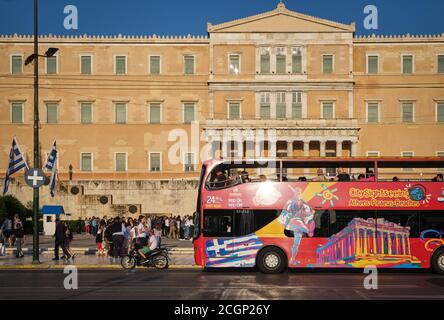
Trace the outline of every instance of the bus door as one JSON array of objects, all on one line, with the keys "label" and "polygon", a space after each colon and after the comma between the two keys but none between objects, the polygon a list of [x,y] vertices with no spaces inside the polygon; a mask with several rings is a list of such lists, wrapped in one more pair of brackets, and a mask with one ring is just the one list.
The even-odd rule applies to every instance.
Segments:
[{"label": "bus door", "polygon": [[205,239],[206,263],[207,266],[223,266],[232,257],[233,249],[233,210],[204,210],[204,222],[203,231]]}]

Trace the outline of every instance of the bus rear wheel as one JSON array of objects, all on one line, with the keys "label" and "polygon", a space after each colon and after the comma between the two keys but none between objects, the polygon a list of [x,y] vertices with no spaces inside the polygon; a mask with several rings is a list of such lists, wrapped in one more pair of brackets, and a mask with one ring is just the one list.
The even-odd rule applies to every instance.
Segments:
[{"label": "bus rear wheel", "polygon": [[281,273],[285,271],[287,267],[287,259],[284,253],[279,248],[269,247],[264,249],[259,253],[257,261],[257,265],[259,269],[262,273],[272,274],[276,274]]},{"label": "bus rear wheel", "polygon": [[444,275],[444,248],[442,248],[437,251],[437,252],[433,254],[431,264],[433,272]]}]

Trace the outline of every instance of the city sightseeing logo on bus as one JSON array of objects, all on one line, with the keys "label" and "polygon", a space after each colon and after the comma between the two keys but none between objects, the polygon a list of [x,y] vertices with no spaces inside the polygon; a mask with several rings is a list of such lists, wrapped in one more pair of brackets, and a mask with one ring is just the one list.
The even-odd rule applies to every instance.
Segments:
[{"label": "city sightseeing logo on bus", "polygon": [[426,194],[426,190],[424,186],[418,184],[416,185],[412,185],[414,186],[408,185],[406,186],[406,190],[408,191],[410,199],[413,201],[421,202],[423,204],[429,203],[429,201],[431,198],[431,194]]},{"label": "city sightseeing logo on bus", "polygon": [[339,198],[335,193],[337,190],[337,188],[333,189],[329,189],[329,187],[324,184],[321,184],[322,191],[318,193],[316,193],[316,196],[320,197],[323,199],[321,203],[323,205],[327,202],[331,203],[330,204],[330,206],[333,206],[334,204],[334,200],[339,200]]}]

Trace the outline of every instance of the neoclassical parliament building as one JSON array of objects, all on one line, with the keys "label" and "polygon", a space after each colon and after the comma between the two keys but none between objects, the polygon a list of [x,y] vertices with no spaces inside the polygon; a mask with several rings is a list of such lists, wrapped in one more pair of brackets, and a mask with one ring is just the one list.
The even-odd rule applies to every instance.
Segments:
[{"label": "neoclassical parliament building", "polygon": [[[194,211],[196,182],[206,144],[210,144],[209,154],[216,157],[241,156],[315,157],[444,156],[444,35],[410,35],[360,36],[355,33],[355,23],[343,24],[291,11],[281,3],[272,11],[215,25],[207,23],[208,36],[124,36],[70,36],[42,35],[39,39],[42,54],[51,46],[59,49],[55,56],[40,60],[40,95],[39,99],[41,151],[43,159],[56,139],[58,152],[58,181],[55,198],[50,198],[47,189],[42,192],[42,203],[63,203],[73,215],[88,216],[111,212],[124,213],[128,210],[146,213],[190,214]],[[33,121],[33,67],[24,65],[25,58],[33,52],[33,36],[13,34],[0,36],[0,167],[6,170],[12,138],[16,137],[23,152],[32,165]],[[9,190],[26,202],[32,199],[31,189],[25,186],[22,175],[17,173]],[[170,151],[184,135],[186,148],[176,152]]]}]

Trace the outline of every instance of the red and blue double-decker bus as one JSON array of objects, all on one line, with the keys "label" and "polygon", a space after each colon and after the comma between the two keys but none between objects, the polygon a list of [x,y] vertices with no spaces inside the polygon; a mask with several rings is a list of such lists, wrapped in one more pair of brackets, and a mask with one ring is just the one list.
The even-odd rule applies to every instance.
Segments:
[{"label": "red and blue double-decker bus", "polygon": [[[194,237],[195,263],[206,268],[221,267],[258,267],[260,271],[267,273],[279,273],[289,268],[360,268],[372,265],[381,268],[430,268],[439,273],[444,274],[444,183],[439,172],[444,166],[444,158],[338,158],[267,159],[236,159],[210,160],[203,164],[200,178]],[[326,176],[323,172],[329,172],[332,176]]]}]

